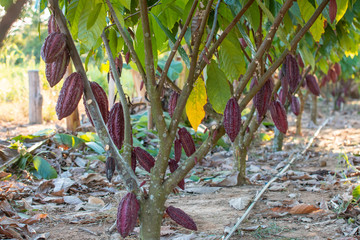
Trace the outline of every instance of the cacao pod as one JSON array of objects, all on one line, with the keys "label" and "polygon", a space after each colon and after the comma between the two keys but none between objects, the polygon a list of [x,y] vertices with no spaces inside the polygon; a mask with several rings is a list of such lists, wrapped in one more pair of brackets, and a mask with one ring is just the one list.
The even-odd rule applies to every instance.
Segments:
[{"label": "cacao pod", "polygon": [[49,19],[48,24],[48,34],[52,34],[50,33],[56,32],[60,33],[60,31],[59,27],[56,22],[55,18],[56,17],[52,14]]},{"label": "cacao pod", "polygon": [[115,64],[117,68],[119,76],[120,77],[122,73],[123,65],[123,61],[121,53],[120,53],[118,57],[115,58]]},{"label": "cacao pod", "polygon": [[180,225],[188,229],[192,230],[197,231],[197,227],[195,223],[190,216],[189,216],[182,210],[178,208],[171,206],[169,206],[166,210],[166,212],[172,220],[173,220]]},{"label": "cacao pod", "polygon": [[336,0],[330,0],[329,5],[329,17],[332,24],[336,18],[337,12],[337,5]]},{"label": "cacao pod", "polygon": [[300,54],[297,55],[297,59],[299,66],[299,67],[304,68],[304,63]]},{"label": "cacao pod", "polygon": [[310,92],[316,96],[319,96],[320,94],[320,89],[316,79],[315,76],[309,74],[309,75],[306,76],[306,84]]},{"label": "cacao pod", "polygon": [[124,120],[123,109],[121,103],[117,102],[118,103],[115,103],[110,111],[108,120],[107,125],[109,133],[114,143],[120,151],[122,147],[124,139]]},{"label": "cacao pod", "polygon": [[270,111],[272,119],[275,125],[279,131],[285,134],[286,134],[288,128],[288,124],[286,112],[284,107],[279,100],[274,100],[270,105]]},{"label": "cacao pod", "polygon": [[247,45],[246,41],[242,38],[239,39],[241,44],[244,49],[245,47],[246,49]]},{"label": "cacao pod", "polygon": [[128,51],[125,56],[125,61],[128,66],[130,59],[130,51]]},{"label": "cacao pod", "polygon": [[269,78],[259,91],[256,94],[253,101],[258,112],[258,120],[263,118],[262,117],[265,115],[267,110],[268,110],[271,96],[273,88],[273,82],[272,78]]},{"label": "cacao pod", "polygon": [[179,95],[178,93],[174,91],[170,97],[168,107],[168,112],[170,116],[171,117],[172,117],[176,107]]},{"label": "cacao pod", "polygon": [[133,193],[127,193],[120,203],[119,203],[117,215],[117,219],[116,226],[117,224],[117,229],[121,236],[124,238],[129,235],[134,228],[137,222],[138,214],[140,207],[138,200],[136,199],[136,195]]},{"label": "cacao pod", "polygon": [[113,178],[113,174],[115,171],[115,159],[112,157],[108,157],[106,161],[106,176],[109,182],[111,182],[112,176]]},{"label": "cacao pod", "polygon": [[60,120],[72,114],[72,113],[76,108],[80,100],[84,90],[84,86],[81,74],[76,72],[73,73],[67,77],[60,91],[56,106],[56,112],[59,120]]},{"label": "cacao pod", "polygon": [[338,77],[339,76],[341,75],[341,65],[339,63],[335,63],[334,65],[334,69]]},{"label": "cacao pod", "polygon": [[150,172],[152,167],[155,165],[155,159],[146,151],[139,147],[135,147],[134,150],[136,157],[139,163],[146,171]]},{"label": "cacao pod", "polygon": [[328,71],[328,74],[327,74],[329,78],[330,78],[333,83],[334,83],[336,82],[338,77],[334,68],[330,68]]},{"label": "cacao pod", "polygon": [[295,96],[292,96],[291,99],[291,110],[294,114],[294,115],[298,116],[298,115],[300,112],[300,103],[299,99]]},{"label": "cacao pod", "polygon": [[236,99],[233,97],[231,98],[230,98],[226,105],[224,112],[224,123],[223,121],[225,131],[233,143],[238,134],[240,130],[241,124],[241,111]]},{"label": "cacao pod", "polygon": [[330,80],[328,76],[326,75],[324,75],[321,82],[319,88],[320,86],[320,88],[325,86],[327,82],[331,81]]},{"label": "cacao pod", "polygon": [[181,144],[185,152],[188,157],[192,155],[196,150],[194,141],[192,137],[188,131],[184,127],[180,129],[179,129],[178,133]]},{"label": "cacao pod", "polygon": [[[107,96],[105,92],[101,86],[98,83],[94,82],[90,82],[90,85],[94,96],[97,103],[103,119],[106,125],[107,121],[108,123],[109,115],[109,105]],[[94,126],[94,124],[91,117],[87,107],[85,96],[83,98],[83,102],[85,107],[85,111],[88,118],[93,126]]]},{"label": "cacao pod", "polygon": [[181,158],[182,150],[181,141],[178,139],[177,138],[174,142],[174,149],[175,161],[178,162],[179,162]]},{"label": "cacao pod", "polygon": [[[170,159],[168,163],[171,174],[172,173],[178,168],[178,164],[175,160],[171,159]],[[178,184],[178,185],[183,191],[185,188],[185,182],[183,178]]]},{"label": "cacao pod", "polygon": [[55,61],[56,59],[62,55],[66,48],[66,37],[64,34],[56,32],[52,32],[54,33],[49,34],[47,38],[45,40],[43,46],[42,44],[41,52],[41,56],[45,63],[51,63]]},{"label": "cacao pod", "polygon": [[137,163],[136,159],[136,155],[134,149],[132,149],[131,154],[131,167],[135,174],[136,167],[136,163]]},{"label": "cacao pod", "polygon": [[62,55],[57,58],[54,62],[46,64],[46,69],[45,71],[47,80],[50,86],[51,87],[55,86],[58,82],[60,82],[64,75],[68,66],[70,60],[70,56],[68,51],[69,50],[65,49],[62,54]]}]

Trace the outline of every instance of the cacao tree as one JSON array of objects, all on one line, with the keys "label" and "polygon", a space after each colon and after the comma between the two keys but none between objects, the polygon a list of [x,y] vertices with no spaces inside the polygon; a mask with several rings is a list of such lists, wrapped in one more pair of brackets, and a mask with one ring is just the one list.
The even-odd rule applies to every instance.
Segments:
[{"label": "cacao tree", "polygon": [[[336,25],[346,12],[347,7],[333,6],[339,1],[329,0],[316,1],[300,0],[245,1],[181,0],[175,1],[87,0],[41,0],[38,5],[41,12],[48,8],[52,16],[49,21],[49,35],[42,48],[42,57],[47,65],[47,75],[50,85],[54,85],[61,79],[70,57],[77,72],[65,79],[56,108],[59,119],[69,115],[82,97],[88,114],[109,156],[107,160],[107,176],[110,181],[115,168],[122,178],[128,193],[119,204],[117,219],[117,229],[123,237],[131,233],[139,217],[140,223],[140,239],[160,239],[160,229],[164,212],[179,224],[191,230],[197,230],[196,224],[183,210],[166,205],[167,198],[177,186],[184,188],[184,177],[211,149],[225,133],[234,144],[239,183],[244,183],[247,150],[268,109],[272,119],[280,132],[286,133],[288,127],[285,107],[277,93],[281,85],[286,100],[288,95],[296,93],[301,83],[299,73],[289,71],[297,64],[295,56],[298,47],[306,65],[311,64],[312,60],[306,53],[307,35],[314,42],[321,42],[324,31],[324,21]],[[133,147],[129,107],[120,80],[124,60],[141,75],[151,107],[151,112],[159,141],[159,153],[154,157],[143,148]],[[101,88],[88,80],[85,69],[90,58],[97,58],[97,52],[105,52],[117,87],[120,102],[115,104],[110,111]],[[213,120],[211,125],[204,123],[207,129],[206,138],[197,148],[187,128],[178,126],[184,110],[195,133],[206,115]],[[187,69],[186,80],[183,86],[176,85],[168,77],[169,68],[175,56],[180,56]],[[168,123],[161,103],[164,86],[174,89],[169,103],[169,119]],[[149,173],[149,180],[145,185],[140,184],[134,170],[138,164]],[[166,52],[168,56],[165,65],[161,68],[158,63],[159,55]],[[180,161],[181,149],[185,152],[187,158]],[[248,105],[253,99],[253,105],[247,110]],[[276,70],[285,63],[281,71]],[[175,147],[175,155],[170,154]],[[79,46],[79,51],[75,45],[75,41]]]}]

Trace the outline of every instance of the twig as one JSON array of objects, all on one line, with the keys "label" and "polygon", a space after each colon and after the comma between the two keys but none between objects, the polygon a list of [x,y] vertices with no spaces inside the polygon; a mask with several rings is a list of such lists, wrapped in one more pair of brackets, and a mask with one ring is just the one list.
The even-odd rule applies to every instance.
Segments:
[{"label": "twig", "polygon": [[287,164],[279,173],[268,182],[256,196],[251,204],[247,209],[246,211],[233,227],[228,234],[223,236],[222,239],[226,240],[230,239],[230,238],[239,226],[247,217],[257,202],[263,194],[269,187],[269,186],[286,172],[289,168],[300,156],[305,154],[312,144],[314,140],[318,135],[323,127],[331,120],[331,118],[327,118],[317,130],[309,141],[307,145],[301,153],[299,153],[295,156],[294,157],[294,153],[289,156],[290,161]]},{"label": "twig", "polygon": [[2,43],[6,36],[8,31],[13,23],[15,22],[21,13],[21,12],[23,5],[28,1],[26,0],[18,0],[17,2],[12,4],[8,9],[5,14],[2,18],[0,24],[0,48],[2,47]]},{"label": "twig", "polygon": [[129,109],[126,97],[122,86],[120,81],[118,72],[117,68],[115,64],[114,58],[111,51],[108,39],[107,40],[105,33],[105,29],[101,35],[108,57],[111,68],[112,75],[113,75],[120,99],[123,108],[124,122],[124,150],[123,154],[126,161],[129,165],[131,162],[131,152],[132,148],[131,143],[132,142],[131,137],[132,139],[131,121]]},{"label": "twig", "polygon": [[[166,74],[165,79],[167,84],[175,91],[180,94],[181,93],[181,89],[172,81],[171,82],[171,78],[170,80],[169,78]],[[161,75],[163,72],[163,71],[159,65],[157,66],[157,70]]]},{"label": "twig", "polygon": [[205,53],[205,49],[208,49],[211,43],[211,41],[214,35],[216,27],[218,14],[218,10],[221,2],[221,0],[218,0],[218,2],[215,8],[214,18],[212,28],[207,40],[205,47],[201,53],[199,59],[199,61],[202,61],[203,57],[203,56]]},{"label": "twig", "polygon": [[162,73],[161,74],[160,79],[158,84],[159,90],[159,92],[161,92],[164,82],[166,79],[166,77],[172,61],[176,53],[178,48],[180,45],[181,41],[185,34],[192,17],[193,14],[196,8],[198,1],[199,0],[195,0],[193,3],[192,7],[186,20],[184,26],[183,26],[178,38],[175,43],[166,62]]}]

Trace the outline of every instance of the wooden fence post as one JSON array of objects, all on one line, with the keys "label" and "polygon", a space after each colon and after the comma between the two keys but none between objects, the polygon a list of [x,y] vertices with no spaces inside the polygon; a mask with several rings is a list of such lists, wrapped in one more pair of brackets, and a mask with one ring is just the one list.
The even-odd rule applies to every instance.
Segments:
[{"label": "wooden fence post", "polygon": [[39,71],[37,70],[30,70],[28,71],[29,83],[29,123],[32,124],[41,124],[42,122],[42,108],[43,98],[40,91],[40,84]]}]

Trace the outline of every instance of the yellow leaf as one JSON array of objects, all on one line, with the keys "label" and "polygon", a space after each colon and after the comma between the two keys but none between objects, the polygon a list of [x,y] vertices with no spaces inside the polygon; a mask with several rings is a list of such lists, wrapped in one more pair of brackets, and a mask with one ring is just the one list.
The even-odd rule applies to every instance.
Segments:
[{"label": "yellow leaf", "polygon": [[198,130],[197,129],[201,122],[205,116],[204,106],[207,102],[207,98],[205,84],[203,80],[199,79],[194,83],[194,87],[190,95],[186,104],[186,113],[190,122],[191,125],[196,132]]},{"label": "yellow leaf", "polygon": [[101,64],[100,69],[101,73],[108,73],[110,70],[109,61],[107,61],[106,64]]},{"label": "yellow leaf", "polygon": [[[322,14],[321,13],[314,23],[310,28],[310,33],[312,34],[313,38],[316,42],[319,42],[322,34],[325,32],[324,27],[324,18]],[[307,1],[309,0],[298,0],[297,2],[299,6],[302,18],[303,18],[306,23],[311,17],[315,11],[315,9],[312,5],[312,4]]]}]

